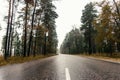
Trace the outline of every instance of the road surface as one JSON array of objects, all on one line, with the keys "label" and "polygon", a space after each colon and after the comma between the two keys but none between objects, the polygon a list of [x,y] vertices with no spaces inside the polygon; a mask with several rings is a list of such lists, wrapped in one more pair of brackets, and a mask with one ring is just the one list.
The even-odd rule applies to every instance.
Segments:
[{"label": "road surface", "polygon": [[78,56],[66,55],[60,54],[62,55],[55,56],[40,60],[30,62],[19,64],[10,65],[6,66],[0,67],[0,80],[120,80],[120,64],[108,62],[97,60],[92,59],[84,58]]}]

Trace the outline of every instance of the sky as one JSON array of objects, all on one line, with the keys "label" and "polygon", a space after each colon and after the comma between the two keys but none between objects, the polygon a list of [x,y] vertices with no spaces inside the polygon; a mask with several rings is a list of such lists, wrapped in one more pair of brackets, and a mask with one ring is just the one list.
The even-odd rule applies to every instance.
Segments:
[{"label": "sky", "polygon": [[2,43],[2,39],[3,35],[5,35],[6,22],[2,20],[5,18],[3,17],[7,15],[8,7],[8,5],[7,0],[0,0],[0,25],[2,28],[2,30],[0,30],[0,48],[1,50]]},{"label": "sky", "polygon": [[[75,24],[77,28],[79,28],[81,24],[80,21],[82,14],[82,10],[83,10],[85,5],[90,2],[99,1],[97,0],[57,0],[59,1],[55,1],[54,3],[57,8],[56,11],[57,12],[59,16],[56,20],[56,24],[57,28],[56,28],[58,36],[59,44],[58,46],[59,48],[64,39],[66,35],[66,33],[67,33],[72,29]],[[6,24],[3,20],[4,16],[7,15],[8,7],[7,9],[8,5],[8,2],[7,4],[6,0],[0,0],[0,4],[1,2],[0,7],[0,24],[2,27],[4,29],[0,31],[0,46],[1,48],[2,36],[5,35],[5,30]]]},{"label": "sky", "polygon": [[57,31],[59,43],[58,47],[60,47],[60,46],[64,39],[66,35],[73,27],[73,26],[77,26],[75,27],[79,28],[81,24],[80,20],[81,22],[82,10],[84,9],[85,5],[91,2],[94,2],[99,0],[59,0],[55,2],[55,4],[57,8],[56,12],[57,12],[59,16],[56,20]]}]

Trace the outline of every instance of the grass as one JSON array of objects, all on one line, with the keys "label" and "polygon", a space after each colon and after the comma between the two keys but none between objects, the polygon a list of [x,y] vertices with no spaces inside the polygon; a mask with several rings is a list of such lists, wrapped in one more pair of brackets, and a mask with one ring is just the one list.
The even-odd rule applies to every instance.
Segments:
[{"label": "grass", "polygon": [[42,59],[45,58],[56,55],[57,54],[50,54],[45,56],[41,55],[36,55],[35,57],[31,56],[27,57],[11,57],[6,60],[3,59],[3,57],[0,57],[0,66],[11,64],[21,63],[28,62],[34,60]]},{"label": "grass", "polygon": [[108,54],[102,53],[98,53],[96,54],[89,55],[87,54],[80,54],[80,56],[90,58],[102,60],[114,62],[120,62],[120,53],[115,53],[111,56],[106,55]]}]

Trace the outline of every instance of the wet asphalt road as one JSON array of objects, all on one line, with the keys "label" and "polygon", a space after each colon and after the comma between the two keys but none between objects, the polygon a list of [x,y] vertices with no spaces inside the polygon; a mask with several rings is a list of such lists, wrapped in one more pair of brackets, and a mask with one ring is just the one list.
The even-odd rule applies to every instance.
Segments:
[{"label": "wet asphalt road", "polygon": [[76,56],[68,55],[64,55],[60,54],[62,55],[55,56],[40,60],[30,62],[19,64],[10,65],[6,66],[0,67],[0,80],[67,80],[66,77],[65,67],[66,68],[68,68],[69,72],[69,73],[71,80],[120,80],[120,64],[119,64],[108,62],[97,60],[85,58],[80,57]]}]

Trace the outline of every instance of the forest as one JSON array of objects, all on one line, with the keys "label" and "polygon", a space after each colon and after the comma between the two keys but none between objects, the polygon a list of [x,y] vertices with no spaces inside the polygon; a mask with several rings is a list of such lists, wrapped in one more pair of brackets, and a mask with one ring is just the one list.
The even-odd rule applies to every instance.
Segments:
[{"label": "forest", "polygon": [[106,0],[104,0],[100,2],[91,2],[85,6],[83,11],[82,12],[82,16],[80,20],[81,21],[81,25],[79,29],[74,27],[66,36],[62,44],[60,49],[61,53],[68,54],[73,54],[88,53],[89,55],[94,54],[102,54],[102,53],[107,55],[108,56],[119,55],[120,51],[120,1],[116,1],[114,0],[110,1]]},{"label": "forest", "polygon": [[[8,0],[8,16],[7,14],[4,18],[5,23],[6,21],[7,26],[6,31],[6,35],[4,35],[2,43],[2,49],[4,53],[4,58],[6,61],[9,57],[14,56],[19,56],[26,57],[38,55],[45,55],[49,53],[49,54],[56,53],[57,49],[58,42],[57,37],[56,29],[55,20],[58,16],[59,15],[55,12],[56,6],[52,3],[55,1],[51,0]],[[14,55],[13,53],[14,51]]]},{"label": "forest", "polygon": [[0,0],[1,5],[0,6],[1,10],[0,11],[0,48],[1,46],[0,53],[0,80],[120,80],[120,0]]}]

